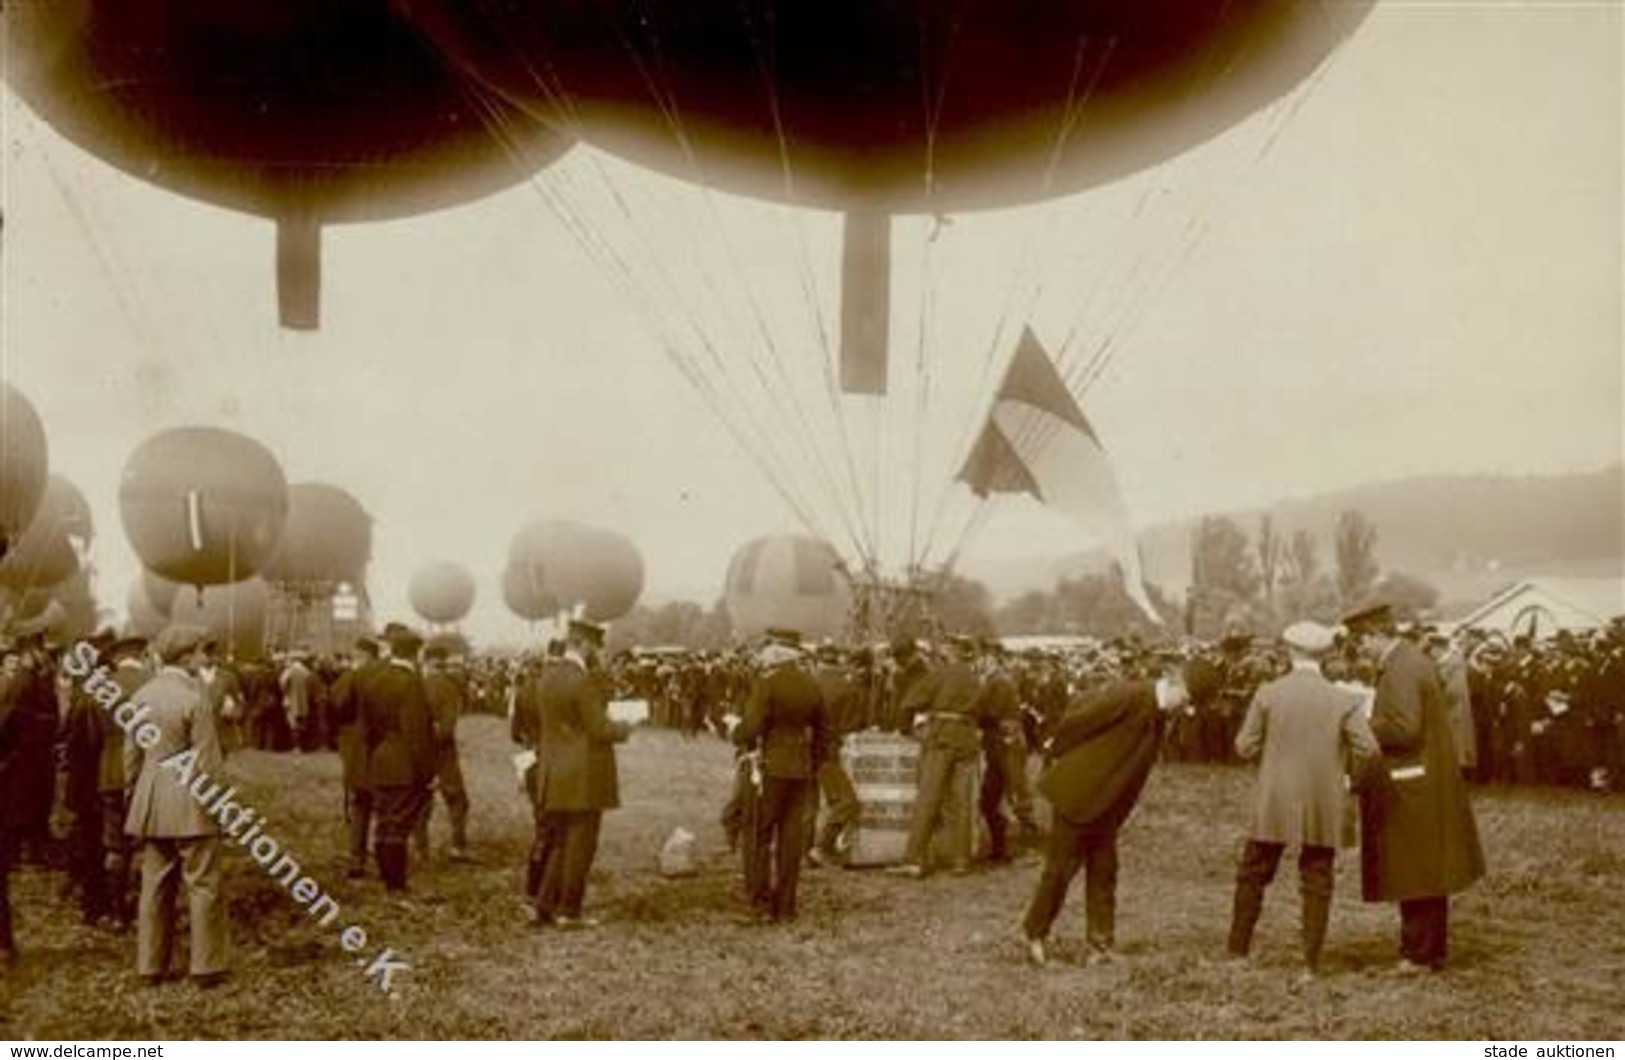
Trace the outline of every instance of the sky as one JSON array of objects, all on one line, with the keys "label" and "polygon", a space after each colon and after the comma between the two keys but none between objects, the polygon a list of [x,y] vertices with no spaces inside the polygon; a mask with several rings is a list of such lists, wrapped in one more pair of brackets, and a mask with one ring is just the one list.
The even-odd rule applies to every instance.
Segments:
[{"label": "sky", "polygon": [[893,571],[920,555],[970,571],[1011,558],[1072,554],[1095,543],[1029,498],[1003,499],[979,512],[952,476],[1023,324],[1073,368],[1106,339],[1116,353],[1080,399],[1113,461],[1128,510],[1142,524],[1418,474],[1588,471],[1622,459],[1621,5],[1617,3],[1410,3],[1387,0],[1296,97],[1173,161],[1107,186],[1023,209],[894,222],[892,394],[830,402],[819,338],[837,312],[840,217],[709,193],[580,147],[530,183],[457,210],[325,231],[323,328],[311,334],[276,327],[270,223],[197,203],[121,174],[59,137],[7,92],[3,99],[4,243],[0,369],[38,408],[50,437],[51,468],[84,490],[98,519],[93,555],[103,602],[118,605],[139,568],[119,525],[116,494],[125,457],[151,432],[188,423],[228,427],[261,440],[277,454],[289,481],[328,481],[354,492],[376,519],[370,590],[381,617],[404,616],[410,574],[429,560],[456,559],[476,574],[481,595],[463,628],[478,638],[513,638],[522,626],[503,611],[496,583],[512,533],[529,518],[571,518],[621,530],[642,550],[649,600],[717,597],[730,554],[751,537],[813,527],[850,554],[861,544]]}]

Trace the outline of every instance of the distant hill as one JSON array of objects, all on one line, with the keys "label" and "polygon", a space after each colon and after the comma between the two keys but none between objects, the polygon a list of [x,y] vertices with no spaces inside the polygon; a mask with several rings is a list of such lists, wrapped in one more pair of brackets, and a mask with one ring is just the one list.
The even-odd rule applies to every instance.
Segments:
[{"label": "distant hill", "polygon": [[[1332,531],[1340,511],[1360,509],[1378,527],[1378,558],[1384,570],[1397,570],[1421,576],[1439,587],[1443,603],[1479,600],[1500,587],[1528,575],[1613,575],[1625,571],[1625,465],[1617,464],[1596,472],[1545,476],[1442,476],[1408,479],[1276,502],[1268,507],[1217,513],[1235,520],[1252,537],[1265,510],[1272,512],[1280,534],[1306,528],[1320,539],[1323,565],[1333,565]],[[1054,559],[1011,562],[966,571],[1002,598],[1035,588],[1049,589],[1059,577],[1099,571],[1107,560],[1097,551]],[[1140,538],[1148,579],[1182,595],[1190,580],[1189,541],[1196,519],[1147,527]]]}]

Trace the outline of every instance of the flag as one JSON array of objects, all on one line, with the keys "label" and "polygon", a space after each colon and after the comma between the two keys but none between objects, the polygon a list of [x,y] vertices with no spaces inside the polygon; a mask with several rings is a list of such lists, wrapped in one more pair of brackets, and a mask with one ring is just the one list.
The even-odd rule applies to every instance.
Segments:
[{"label": "flag", "polygon": [[1132,526],[1105,449],[1041,343],[1029,328],[1024,330],[1011,363],[996,394],[986,423],[957,477],[979,496],[1023,492],[1074,520],[1096,537],[1121,568],[1126,593],[1153,623],[1162,621],[1146,592],[1141,559]]}]

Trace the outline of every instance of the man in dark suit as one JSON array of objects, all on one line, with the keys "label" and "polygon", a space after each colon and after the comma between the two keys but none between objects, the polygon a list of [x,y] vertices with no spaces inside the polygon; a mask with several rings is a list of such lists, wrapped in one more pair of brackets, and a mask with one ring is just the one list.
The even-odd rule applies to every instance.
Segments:
[{"label": "man in dark suit", "polygon": [[1419,647],[1398,635],[1391,607],[1378,604],[1359,609],[1344,619],[1345,627],[1377,661],[1379,672],[1370,724],[1382,753],[1380,768],[1370,770],[1361,791],[1361,850],[1363,895],[1367,902],[1399,902],[1401,918],[1399,975],[1441,970],[1448,950],[1448,896],[1469,886],[1485,873],[1485,862],[1454,744],[1448,705],[1433,665]]},{"label": "man in dark suit", "polygon": [[365,782],[371,791],[376,819],[375,859],[387,890],[398,895],[406,891],[409,866],[408,838],[428,796],[434,775],[433,725],[422,678],[415,662],[423,641],[413,630],[393,623],[384,632],[389,657],[358,683],[356,690],[360,730],[366,757]]},{"label": "man in dark suit", "polygon": [[335,680],[331,697],[331,717],[336,729],[345,801],[344,808],[348,832],[350,864],[347,873],[349,879],[365,877],[373,823],[373,795],[365,781],[367,752],[361,732],[359,709],[360,689],[380,664],[381,646],[376,640],[364,636],[356,640],[350,666]]},{"label": "man in dark suit", "polygon": [[735,745],[754,757],[752,780],[745,795],[750,805],[743,816],[750,831],[743,846],[746,890],[757,918],[785,922],[794,919],[801,860],[807,848],[807,828],[817,790],[813,781],[826,755],[829,729],[822,689],[802,663],[802,652],[785,644],[769,644],[761,655],[762,673],[754,683],[741,722],[732,735]]},{"label": "man in dark suit", "polygon": [[[436,787],[447,808],[452,835],[449,857],[454,861],[466,861],[468,857],[466,831],[470,805],[460,765],[456,740],[456,726],[465,709],[465,694],[461,682],[451,672],[449,664],[450,651],[444,646],[436,643],[425,650],[424,680],[426,693],[434,722],[436,769]],[[426,800],[416,831],[417,846],[421,856],[428,858],[430,850],[430,820],[433,815],[433,798]]]},{"label": "man in dark suit", "polygon": [[597,921],[583,916],[582,908],[586,883],[597,852],[602,812],[619,806],[618,778],[614,745],[629,738],[630,727],[608,720],[609,681],[596,660],[604,638],[604,626],[576,619],[568,625],[565,655],[538,681],[534,711],[539,723],[536,795],[543,817],[541,880],[535,901],[535,924],[571,929],[595,926]]},{"label": "man in dark suit", "polygon": [[1187,688],[1208,678],[1204,671],[1171,668],[1158,680],[1118,681],[1073,704],[1044,746],[1048,764],[1038,788],[1053,806],[1052,822],[1042,874],[1023,923],[1030,962],[1039,966],[1048,962],[1046,942],[1073,878],[1082,867],[1086,872],[1087,961],[1092,964],[1107,960],[1114,946],[1117,833],[1133,809],[1159,753],[1167,715],[1183,706],[1193,694],[1206,694],[1211,688]]},{"label": "man in dark suit", "polygon": [[19,791],[24,779],[22,760],[26,716],[21,707],[17,678],[21,668],[21,657],[14,645],[6,644],[0,654],[0,972],[16,961],[9,894],[9,877],[25,818],[22,812],[26,804]]}]

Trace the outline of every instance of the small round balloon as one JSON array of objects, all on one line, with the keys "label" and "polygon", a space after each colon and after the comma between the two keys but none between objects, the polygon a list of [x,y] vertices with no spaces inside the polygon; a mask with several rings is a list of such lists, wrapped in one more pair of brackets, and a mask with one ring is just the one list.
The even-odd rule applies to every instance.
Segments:
[{"label": "small round balloon", "polygon": [[426,621],[437,624],[454,623],[466,616],[471,609],[476,596],[476,587],[472,575],[462,565],[448,561],[439,561],[423,566],[412,578],[408,588],[409,601],[415,612]]},{"label": "small round balloon", "polygon": [[200,586],[237,582],[256,574],[274,553],[283,533],[288,511],[288,486],[277,460],[263,445],[242,435],[214,428],[186,427],[156,433],[136,449],[125,466],[119,497],[121,519],[132,547],[145,566],[162,577],[187,585]]}]

